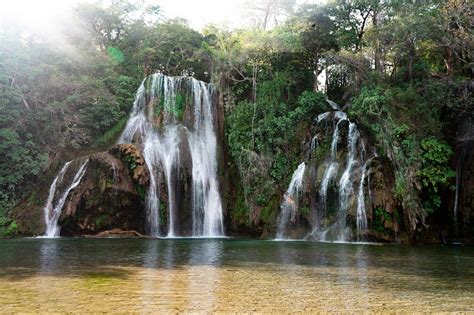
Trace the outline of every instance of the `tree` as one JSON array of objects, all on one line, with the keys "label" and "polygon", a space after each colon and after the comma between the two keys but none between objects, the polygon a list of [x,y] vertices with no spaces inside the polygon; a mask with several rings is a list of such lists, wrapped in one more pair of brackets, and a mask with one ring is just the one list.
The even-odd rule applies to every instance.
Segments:
[{"label": "tree", "polygon": [[325,68],[319,63],[324,53],[331,50],[336,50],[339,48],[337,40],[335,36],[336,25],[330,16],[327,7],[304,7],[300,12],[308,17],[303,20],[301,35],[302,44],[304,48],[309,56],[311,66],[314,72],[315,79],[314,90],[317,90],[317,78]]},{"label": "tree", "polygon": [[272,26],[278,26],[281,22],[283,20],[289,17],[293,12],[296,2],[296,0],[258,0],[256,1],[247,1],[245,5],[246,10],[253,19],[257,27],[266,30]]}]

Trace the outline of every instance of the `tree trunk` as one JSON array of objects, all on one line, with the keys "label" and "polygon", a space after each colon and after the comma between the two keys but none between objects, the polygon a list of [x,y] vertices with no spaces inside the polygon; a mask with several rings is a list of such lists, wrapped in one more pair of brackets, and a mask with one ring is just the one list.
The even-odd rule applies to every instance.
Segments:
[{"label": "tree trunk", "polygon": [[453,77],[453,62],[452,51],[450,47],[447,47],[447,55],[445,59],[444,60],[446,67],[447,71],[447,75],[451,78]]},{"label": "tree trunk", "polygon": [[[381,64],[381,55],[380,42],[378,36],[377,36],[375,44],[375,53],[374,57],[375,69],[376,73],[381,77],[383,74],[383,68]],[[373,27],[376,31],[377,30],[378,26],[378,14],[375,10],[375,12],[373,12],[372,21]]]}]

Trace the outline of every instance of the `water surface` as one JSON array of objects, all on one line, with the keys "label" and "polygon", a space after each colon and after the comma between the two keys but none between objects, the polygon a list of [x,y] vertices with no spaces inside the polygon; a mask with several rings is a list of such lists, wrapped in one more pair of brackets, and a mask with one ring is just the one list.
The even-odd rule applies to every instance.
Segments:
[{"label": "water surface", "polygon": [[474,248],[466,246],[409,246],[389,245],[383,246],[302,242],[286,242],[222,239],[218,240],[200,239],[145,240],[135,239],[32,239],[0,240],[0,309],[4,312],[138,312],[142,313],[166,311],[179,312],[220,312],[257,311],[261,312],[326,311],[472,311],[474,307]]}]

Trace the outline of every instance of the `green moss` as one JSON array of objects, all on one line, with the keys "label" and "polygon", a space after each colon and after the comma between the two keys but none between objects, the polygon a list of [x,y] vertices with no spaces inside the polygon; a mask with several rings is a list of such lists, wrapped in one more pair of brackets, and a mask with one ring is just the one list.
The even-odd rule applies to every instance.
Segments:
[{"label": "green moss", "polygon": [[170,113],[174,116],[179,120],[183,120],[182,119],[184,115],[184,112],[186,108],[187,99],[185,95],[181,93],[177,93],[175,100],[175,103],[173,107],[169,106],[168,106],[164,109],[169,113]]},{"label": "green moss", "polygon": [[11,219],[7,217],[0,216],[0,237],[14,237],[18,232],[18,226],[16,221]]},{"label": "green moss", "polygon": [[167,225],[167,208],[166,203],[160,201],[160,205],[159,209],[160,213],[160,225]]},{"label": "green moss", "polygon": [[145,90],[148,94],[152,94],[150,93],[154,91],[151,90],[152,86],[152,76],[148,76],[145,80],[144,84],[145,88]]},{"label": "green moss", "polygon": [[132,172],[137,167],[136,160],[135,156],[128,154],[125,157],[125,162],[128,169]]},{"label": "green moss", "polygon": [[260,218],[264,225],[270,225],[272,220],[271,220],[274,213],[273,214],[273,209],[272,205],[268,205],[261,209]]},{"label": "green moss", "polygon": [[140,197],[140,198],[144,200],[146,196],[146,190],[144,186],[137,184],[136,187],[137,192]]},{"label": "green moss", "polygon": [[233,221],[238,222],[244,222],[249,223],[249,215],[248,217],[249,210],[247,206],[246,207],[245,199],[243,193],[239,193],[237,196],[236,204],[234,208],[231,213],[232,217],[233,217]]},{"label": "green moss", "polygon": [[373,226],[373,230],[378,231],[376,232],[384,233],[385,231],[384,221],[390,222],[393,220],[390,215],[384,208],[379,206],[375,208],[374,213]]},{"label": "green moss", "polygon": [[164,107],[164,98],[162,97],[161,96],[157,102],[156,99],[154,103],[153,114],[155,119],[159,117],[161,114]]},{"label": "green moss", "polygon": [[307,217],[308,216],[310,212],[310,208],[309,207],[305,205],[306,206],[302,206],[299,208],[299,212],[305,217]]},{"label": "green moss", "polygon": [[315,157],[316,161],[323,161],[325,158],[329,153],[331,148],[331,144],[328,137],[324,137],[324,139],[317,147],[315,151]]}]

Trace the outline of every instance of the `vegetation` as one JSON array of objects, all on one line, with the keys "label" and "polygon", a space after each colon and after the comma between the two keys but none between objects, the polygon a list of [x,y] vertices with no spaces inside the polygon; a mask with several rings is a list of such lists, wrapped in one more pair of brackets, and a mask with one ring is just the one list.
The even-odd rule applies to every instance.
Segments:
[{"label": "vegetation", "polygon": [[[393,166],[396,180],[394,193],[405,210],[406,219],[413,230],[441,206],[441,192],[451,186],[454,173],[449,164],[453,151],[453,136],[447,127],[463,115],[472,115],[472,55],[474,44],[472,33],[473,6],[466,0],[389,1],[367,0],[333,0],[324,5],[295,5],[295,1],[261,0],[247,7],[255,22],[255,26],[232,31],[209,24],[200,33],[187,26],[186,21],[164,19],[158,6],[139,5],[123,0],[113,0],[109,5],[89,3],[77,6],[74,24],[81,31],[64,34],[64,44],[59,47],[47,39],[36,36],[18,25],[0,25],[0,213],[0,233],[7,234],[14,232],[15,223],[8,218],[8,211],[32,190],[56,165],[52,162],[67,158],[79,150],[103,146],[114,141],[124,125],[138,86],[145,76],[156,71],[171,75],[192,75],[199,79],[214,82],[226,97],[226,134],[232,165],[239,176],[238,201],[234,216],[250,224],[269,220],[272,214],[269,206],[286,186],[300,157],[299,144],[314,117],[327,109],[326,96],[344,106],[370,136],[382,157],[387,158]],[[318,83],[316,77],[323,73],[326,79]]]}]

